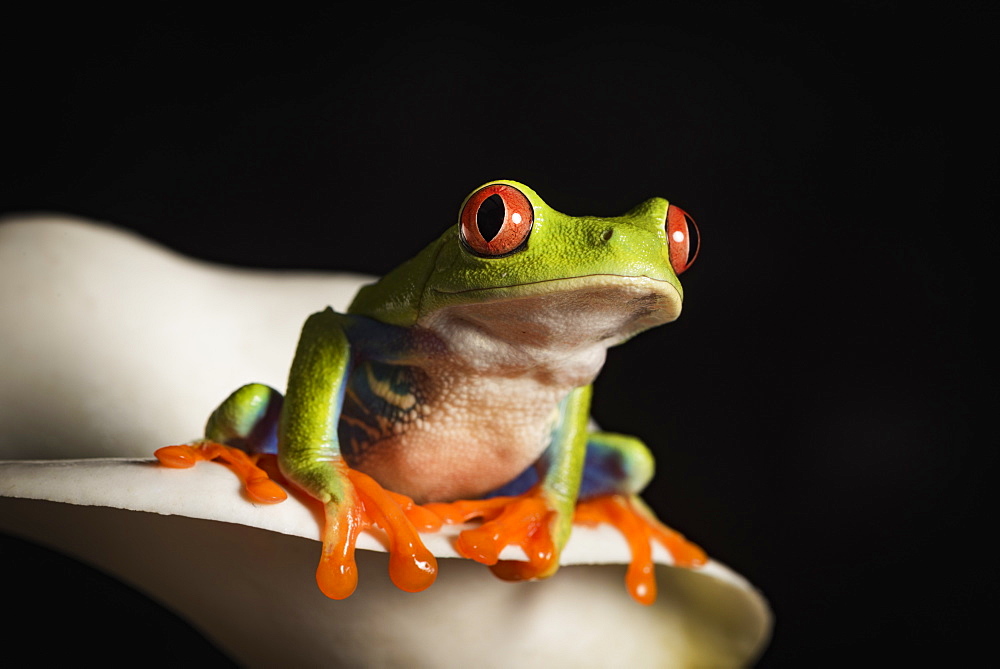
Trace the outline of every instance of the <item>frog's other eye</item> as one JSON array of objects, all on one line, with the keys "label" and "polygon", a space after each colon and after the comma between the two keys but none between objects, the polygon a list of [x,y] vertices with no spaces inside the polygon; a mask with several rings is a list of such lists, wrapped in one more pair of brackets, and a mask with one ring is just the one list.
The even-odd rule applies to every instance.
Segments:
[{"label": "frog's other eye", "polygon": [[533,209],[528,198],[515,187],[505,184],[491,184],[483,187],[468,198],[462,210],[460,218],[460,232],[462,241],[468,250],[481,257],[498,258],[521,250],[526,246],[533,222]]},{"label": "frog's other eye", "polygon": [[692,218],[680,208],[671,204],[668,209],[667,218],[667,233],[670,262],[676,275],[680,275],[692,265],[697,257],[700,245],[700,237],[697,226]]}]

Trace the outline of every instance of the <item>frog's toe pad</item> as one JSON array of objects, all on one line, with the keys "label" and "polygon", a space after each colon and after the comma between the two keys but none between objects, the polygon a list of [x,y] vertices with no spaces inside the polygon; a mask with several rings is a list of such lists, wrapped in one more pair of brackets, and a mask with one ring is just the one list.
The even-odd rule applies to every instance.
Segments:
[{"label": "frog's toe pad", "polygon": [[697,567],[707,562],[707,556],[701,548],[685,539],[682,535],[663,524],[635,496],[617,495],[606,495],[579,502],[576,511],[574,522],[586,525],[605,523],[613,525],[622,533],[629,545],[632,557],[626,576],[626,584],[631,595],[642,604],[650,605],[656,600],[656,589],[654,563],[652,557],[652,542],[656,541],[669,551],[677,567]]},{"label": "frog's toe pad", "polygon": [[285,490],[272,479],[265,470],[258,466],[258,461],[265,456],[248,454],[240,449],[209,441],[194,444],[169,446],[158,449],[154,454],[162,465],[171,468],[190,468],[200,461],[218,461],[234,472],[242,482],[247,493],[254,501],[265,503],[276,503],[284,501],[287,497]]},{"label": "frog's toe pad", "polygon": [[[481,518],[483,525],[460,532],[454,547],[462,556],[490,566],[495,575],[504,580],[520,581],[542,578],[552,575],[558,566],[558,555],[550,530],[554,513],[542,496],[533,491],[517,497],[499,497],[482,500],[464,500],[443,504],[430,504],[425,507],[438,515],[446,523],[461,523]],[[501,560],[500,555],[507,546],[520,546],[528,560]]]},{"label": "frog's toe pad", "polygon": [[434,515],[414,503],[409,497],[388,491],[368,475],[348,468],[346,472],[358,501],[360,514],[359,527],[364,528],[376,525],[385,532],[389,545],[390,560],[389,567],[390,578],[397,587],[408,592],[418,592],[427,588],[435,581],[437,573],[436,557],[424,546],[417,530],[434,531],[440,528],[440,521]]},{"label": "frog's toe pad", "polygon": [[188,468],[192,467],[200,460],[204,459],[197,451],[194,447],[186,445],[174,445],[161,448],[155,451],[154,455],[159,461],[161,465],[171,468]]}]

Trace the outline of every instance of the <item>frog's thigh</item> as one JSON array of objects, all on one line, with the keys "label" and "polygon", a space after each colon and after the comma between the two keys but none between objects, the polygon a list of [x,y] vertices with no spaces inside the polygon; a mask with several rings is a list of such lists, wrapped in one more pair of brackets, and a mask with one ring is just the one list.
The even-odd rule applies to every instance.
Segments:
[{"label": "frog's thigh", "polygon": [[654,470],[654,461],[651,453],[642,441],[633,436],[603,432],[593,432],[588,435],[587,451],[579,498],[585,499],[608,494],[634,494],[640,492],[651,480]]},{"label": "frog's thigh", "polygon": [[209,440],[238,448],[251,453],[277,453],[277,429],[283,398],[279,392],[263,384],[247,384],[232,393],[211,415],[206,425],[205,436]]}]

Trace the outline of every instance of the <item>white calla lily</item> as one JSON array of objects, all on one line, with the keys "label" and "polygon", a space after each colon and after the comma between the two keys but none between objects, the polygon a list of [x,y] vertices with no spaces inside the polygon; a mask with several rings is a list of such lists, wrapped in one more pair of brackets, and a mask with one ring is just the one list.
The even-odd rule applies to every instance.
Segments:
[{"label": "white calla lily", "polygon": [[629,598],[622,581],[629,551],[611,528],[575,529],[557,576],[539,583],[509,584],[495,579],[484,566],[456,557],[450,542],[456,528],[423,537],[441,561],[438,582],[420,594],[402,593],[390,583],[379,537],[365,535],[359,543],[359,589],[345,601],[329,601],[314,584],[321,521],[308,501],[294,495],[277,506],[250,503],[232,472],[211,462],[183,471],[159,467],[148,456],[157,447],[194,437],[211,408],[232,389],[251,379],[281,387],[300,327],[308,314],[328,304],[342,310],[366,277],[234,270],[189,260],[122,231],[82,221],[39,217],[0,224],[0,396],[0,529],[64,551],[122,578],[184,616],[243,666],[354,666],[746,666],[760,653],[770,635],[771,617],[765,601],[744,579],[715,561],[698,570],[674,569],[666,552],[658,553],[658,603],[644,608]]}]

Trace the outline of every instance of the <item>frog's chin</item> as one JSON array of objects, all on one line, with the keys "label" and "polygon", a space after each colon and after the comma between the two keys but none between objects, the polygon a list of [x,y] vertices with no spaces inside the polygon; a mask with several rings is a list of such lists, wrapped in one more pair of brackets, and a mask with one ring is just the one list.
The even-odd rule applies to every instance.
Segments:
[{"label": "frog's chin", "polygon": [[447,344],[449,359],[484,373],[501,375],[530,373],[554,385],[577,386],[591,383],[605,361],[605,350],[646,329],[675,319],[680,311],[680,296],[673,284],[644,277],[635,278],[601,275],[594,275],[464,292],[461,296],[438,294],[439,305],[417,321],[417,327],[431,331]]},{"label": "frog's chin", "polygon": [[418,320],[418,325],[432,328],[443,321],[458,319],[474,324],[485,333],[500,340],[541,347],[585,346],[597,344],[613,346],[644,330],[675,320],[680,315],[682,298],[680,292],[671,282],[642,276],[634,277],[603,274],[589,275],[451,292],[434,289],[429,309]]}]

